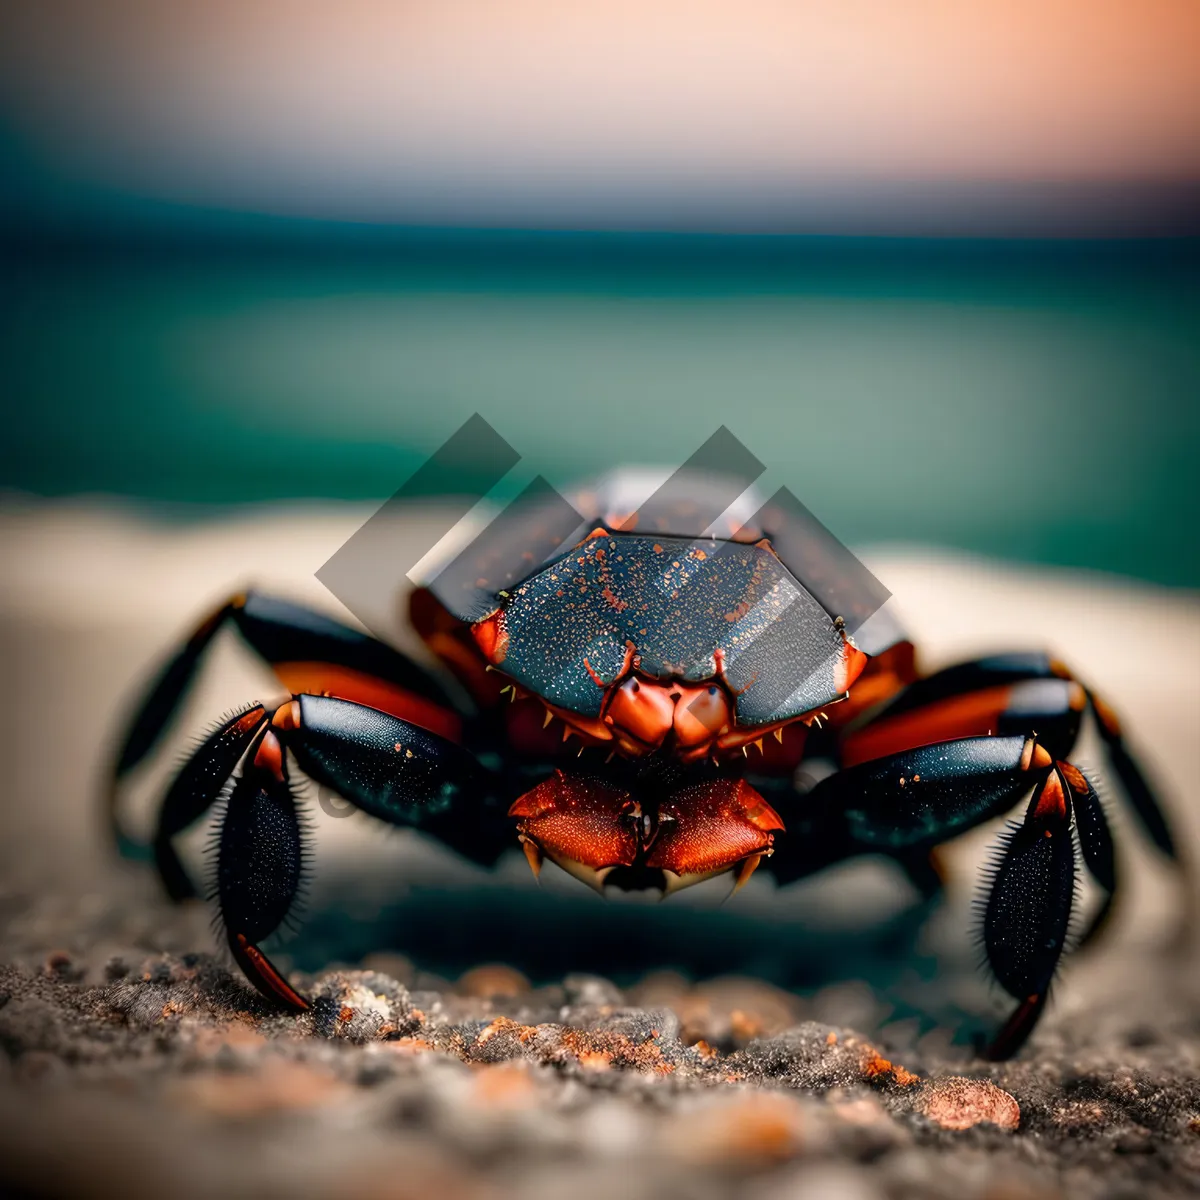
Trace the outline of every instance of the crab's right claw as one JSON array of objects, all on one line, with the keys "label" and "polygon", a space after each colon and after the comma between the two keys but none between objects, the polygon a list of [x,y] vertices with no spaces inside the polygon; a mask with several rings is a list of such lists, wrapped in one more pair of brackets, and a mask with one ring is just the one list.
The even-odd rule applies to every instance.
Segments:
[{"label": "crab's right claw", "polygon": [[552,776],[519,798],[509,809],[509,816],[518,818],[518,833],[527,858],[537,877],[544,856],[601,893],[608,875],[617,867],[633,865],[640,845],[636,830],[638,806],[629,794],[591,777],[571,776],[558,769]]}]

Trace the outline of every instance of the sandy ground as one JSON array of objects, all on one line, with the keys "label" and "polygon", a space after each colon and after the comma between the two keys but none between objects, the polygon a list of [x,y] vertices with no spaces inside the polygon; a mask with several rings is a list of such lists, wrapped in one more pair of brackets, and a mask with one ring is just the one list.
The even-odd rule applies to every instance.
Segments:
[{"label": "sandy ground", "polygon": [[[1180,887],[1124,818],[1115,786],[1109,791],[1126,886],[1108,941],[1070,963],[1037,1038],[1017,1062],[993,1067],[974,1057],[970,1041],[1005,1009],[973,968],[968,907],[978,862],[995,830],[973,832],[954,848],[950,895],[936,913],[914,912],[903,881],[865,862],[780,893],[761,877],[722,907],[723,890],[697,888],[664,904],[605,902],[548,870],[539,890],[516,853],[489,876],[420,841],[314,812],[320,853],[304,930],[278,954],[321,998],[309,1018],[280,1018],[245,989],[217,953],[204,906],[172,909],[142,867],[114,862],[97,817],[97,782],[125,704],[165,646],[214,601],[248,581],[339,610],[312,574],[366,516],[359,508],[266,511],[219,523],[166,527],[114,506],[9,506],[0,511],[0,655],[8,675],[0,735],[7,776],[0,818],[0,1181],[29,1194],[547,1195],[714,1196],[1011,1196],[1183,1194],[1200,1188],[1200,977],[1194,943],[1179,938]],[[865,554],[932,665],[986,650],[1044,645],[1068,661],[1123,713],[1133,744],[1154,772],[1184,844],[1200,843],[1200,606],[1195,597],[1079,574],[1022,571],[903,548]],[[233,643],[220,645],[174,747],[226,707],[274,689]],[[173,751],[137,782],[131,809],[143,817],[174,760]],[[426,545],[437,514],[416,512],[396,553]]]}]

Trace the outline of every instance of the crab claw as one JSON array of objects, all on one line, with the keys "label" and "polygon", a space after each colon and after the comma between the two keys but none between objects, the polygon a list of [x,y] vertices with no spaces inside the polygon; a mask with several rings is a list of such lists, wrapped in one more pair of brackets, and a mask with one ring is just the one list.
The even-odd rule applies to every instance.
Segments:
[{"label": "crab claw", "polygon": [[518,819],[518,832],[527,857],[536,877],[543,855],[580,880],[602,892],[606,877],[616,868],[633,864],[640,845],[635,829],[641,811],[630,795],[591,777],[570,776],[559,770],[516,800],[508,814]]},{"label": "crab claw", "polygon": [[658,831],[646,859],[646,866],[663,870],[666,895],[737,867],[736,888],[744,884],[763,857],[772,854],[774,834],[785,829],[781,818],[755,789],[740,779],[719,779],[691,786],[673,794],[660,805]]}]

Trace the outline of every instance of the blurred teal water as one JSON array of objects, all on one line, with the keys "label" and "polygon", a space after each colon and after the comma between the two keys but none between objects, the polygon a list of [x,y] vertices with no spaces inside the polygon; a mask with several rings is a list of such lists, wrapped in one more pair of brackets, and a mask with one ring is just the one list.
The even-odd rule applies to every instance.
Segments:
[{"label": "blurred teal water", "polygon": [[617,462],[677,463],[725,423],[768,465],[767,486],[789,485],[844,541],[930,541],[1018,560],[1075,565],[1200,587],[1195,471],[1200,448],[1200,304],[1194,243],[1118,245],[822,242],[784,239],[490,238],[403,242],[366,239],[334,249],[241,243],[46,248],[9,258],[4,274],[0,359],[6,396],[0,444],[0,487],[50,495],[97,492],[204,505],[310,497],[383,499],[473,412],[480,412],[523,456],[514,484],[540,470],[556,485]]}]

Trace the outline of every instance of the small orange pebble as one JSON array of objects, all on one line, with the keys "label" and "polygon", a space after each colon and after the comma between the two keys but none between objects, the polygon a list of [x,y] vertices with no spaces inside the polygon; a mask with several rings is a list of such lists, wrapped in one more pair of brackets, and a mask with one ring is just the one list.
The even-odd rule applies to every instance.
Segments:
[{"label": "small orange pebble", "polygon": [[493,1109],[515,1109],[528,1107],[536,1098],[537,1088],[529,1072],[518,1063],[501,1063],[479,1066],[473,1078],[471,1093],[475,1101]]},{"label": "small orange pebble", "polygon": [[671,1121],[664,1133],[666,1144],[682,1159],[692,1164],[763,1166],[787,1161],[801,1151],[804,1142],[805,1113],[803,1104],[793,1096],[780,1093],[744,1092],[716,1099]]},{"label": "small orange pebble", "polygon": [[348,1006],[343,1006],[339,1011],[337,1020],[344,1023],[350,1021],[354,1015],[354,1010]]},{"label": "small orange pebble", "polygon": [[873,1096],[857,1096],[832,1102],[831,1108],[836,1117],[847,1124],[859,1127],[867,1127],[887,1124],[891,1119],[881,1105]]},{"label": "small orange pebble", "polygon": [[192,1045],[192,1049],[195,1054],[202,1057],[210,1057],[226,1047],[236,1048],[251,1048],[265,1045],[267,1040],[265,1036],[249,1025],[241,1021],[235,1021],[216,1029],[202,1027],[196,1031]]},{"label": "small orange pebble", "polygon": [[950,1077],[929,1082],[924,1088],[918,1102],[918,1110],[941,1127],[957,1131],[966,1130],[982,1122],[989,1122],[1005,1130],[1013,1131],[1019,1127],[1021,1116],[1020,1108],[1014,1097],[988,1080]]},{"label": "small orange pebble", "polygon": [[384,1043],[389,1051],[406,1055],[436,1051],[437,1047],[424,1039],[411,1036],[407,1036],[396,1039],[390,1039]]},{"label": "small orange pebble", "polygon": [[455,986],[455,990],[460,994],[484,999],[495,996],[513,997],[530,990],[529,980],[520,972],[509,966],[502,964],[484,964],[469,970],[462,975]]},{"label": "small orange pebble", "polygon": [[902,1087],[910,1086],[921,1081],[921,1077],[909,1071],[902,1066],[896,1065],[882,1056],[872,1047],[866,1046],[860,1069],[867,1080],[885,1082],[889,1080]]},{"label": "small orange pebble", "polygon": [[748,1041],[761,1035],[764,1031],[763,1024],[757,1016],[745,1013],[740,1009],[735,1009],[729,1013],[730,1024],[734,1037],[740,1041]]},{"label": "small orange pebble", "polygon": [[705,1060],[711,1060],[719,1057],[719,1052],[706,1041],[703,1038],[694,1043],[693,1047]]},{"label": "small orange pebble", "polygon": [[172,1090],[188,1106],[224,1118],[243,1119],[267,1113],[302,1110],[336,1103],[351,1095],[350,1088],[330,1073],[297,1063],[282,1061],[267,1061],[254,1073],[203,1072],[191,1075],[178,1081]]}]

